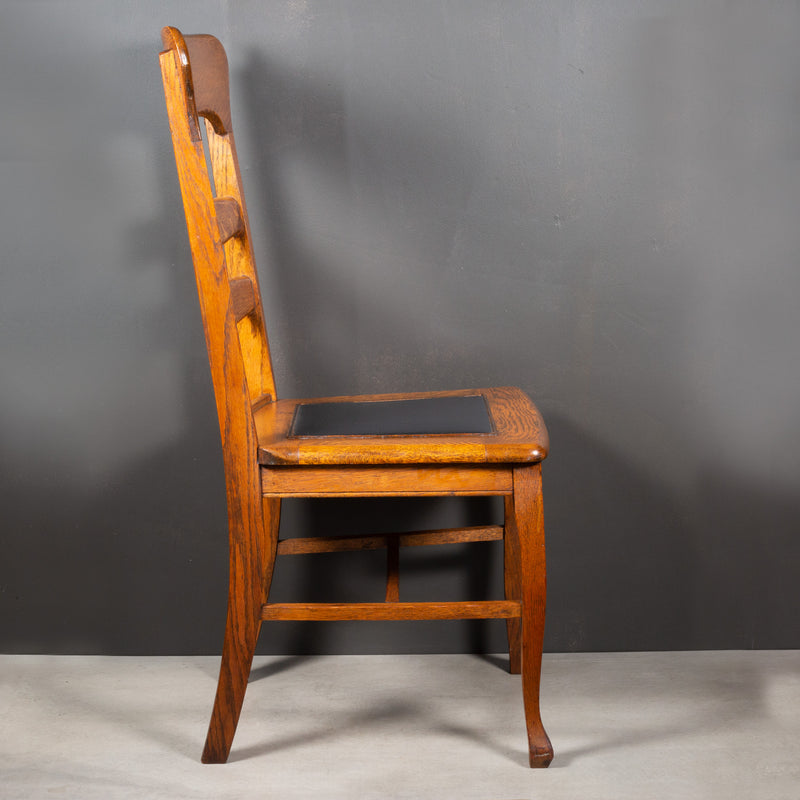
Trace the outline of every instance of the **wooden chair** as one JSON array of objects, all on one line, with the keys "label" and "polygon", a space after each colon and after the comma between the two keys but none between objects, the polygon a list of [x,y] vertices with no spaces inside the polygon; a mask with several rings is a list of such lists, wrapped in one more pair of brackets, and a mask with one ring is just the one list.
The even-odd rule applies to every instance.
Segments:
[{"label": "wooden chair", "polygon": [[[211,35],[183,35],[174,27],[165,27],[160,58],[167,107],[197,283],[223,446],[229,521],[229,599],[221,667],[213,712],[202,758],[207,763],[225,762],[229,755],[262,622],[266,620],[382,620],[507,619],[511,673],[521,673],[531,766],[548,766],[554,754],[539,715],[539,688],[545,612],[545,558],[540,463],[548,452],[548,433],[536,408],[522,391],[514,388],[292,400],[277,398],[231,122],[226,51]],[[505,525],[406,534],[279,539],[279,509],[283,497],[447,496],[504,496]],[[463,602],[400,602],[398,578],[398,547],[504,539],[505,600]],[[387,588],[384,602],[279,604],[267,602],[276,555],[352,550],[387,547]],[[212,182],[201,137],[200,117],[204,118]]]}]

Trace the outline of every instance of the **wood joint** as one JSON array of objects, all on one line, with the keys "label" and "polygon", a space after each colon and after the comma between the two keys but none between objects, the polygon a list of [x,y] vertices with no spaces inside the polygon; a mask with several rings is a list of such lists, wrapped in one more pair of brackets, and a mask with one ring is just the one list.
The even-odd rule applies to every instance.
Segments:
[{"label": "wood joint", "polygon": [[223,243],[236,236],[243,235],[245,230],[243,217],[241,207],[238,201],[232,197],[226,196],[214,199],[216,217],[221,239]]},{"label": "wood joint", "polygon": [[237,322],[254,312],[256,308],[257,300],[255,288],[250,278],[246,277],[238,277],[230,280],[231,305]]}]

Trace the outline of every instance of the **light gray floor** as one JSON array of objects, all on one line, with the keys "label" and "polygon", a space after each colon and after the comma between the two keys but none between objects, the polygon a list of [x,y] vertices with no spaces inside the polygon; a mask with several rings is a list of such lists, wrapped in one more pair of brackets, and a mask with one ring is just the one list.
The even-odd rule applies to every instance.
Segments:
[{"label": "light gray floor", "polygon": [[199,758],[216,680],[217,658],[144,658],[0,656],[0,798],[171,798],[348,798],[412,798],[510,800],[521,798],[637,798],[733,798],[775,800],[800,798],[800,651],[545,655],[542,696],[543,716],[557,754],[549,770],[528,770],[519,678],[503,672],[506,657],[438,656],[361,656],[257,659],[229,764],[201,766]]}]

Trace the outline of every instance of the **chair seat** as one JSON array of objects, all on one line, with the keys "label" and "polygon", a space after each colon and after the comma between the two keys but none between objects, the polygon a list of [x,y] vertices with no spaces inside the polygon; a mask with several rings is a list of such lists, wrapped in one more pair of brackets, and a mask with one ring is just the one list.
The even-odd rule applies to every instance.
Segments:
[{"label": "chair seat", "polygon": [[537,463],[545,457],[549,446],[546,429],[538,410],[524,392],[511,386],[498,388],[441,392],[372,395],[274,401],[260,406],[254,412],[260,463],[265,466],[289,465],[472,463]]},{"label": "chair seat", "polygon": [[298,437],[325,436],[379,436],[457,434],[487,434],[493,432],[485,401],[479,393],[473,395],[384,400],[302,403],[297,406],[289,436]]}]

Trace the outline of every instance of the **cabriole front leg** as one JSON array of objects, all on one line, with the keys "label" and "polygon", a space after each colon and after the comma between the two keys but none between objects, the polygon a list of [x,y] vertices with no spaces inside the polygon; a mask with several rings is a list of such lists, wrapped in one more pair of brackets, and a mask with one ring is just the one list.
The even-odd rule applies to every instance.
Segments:
[{"label": "cabriole front leg", "polygon": [[541,720],[539,700],[545,617],[546,572],[541,473],[540,464],[514,468],[513,489],[513,524],[507,527],[506,535],[515,536],[519,550],[522,641],[521,646],[521,664],[523,696],[529,747],[529,762],[531,767],[547,767],[553,759],[553,748]]}]

